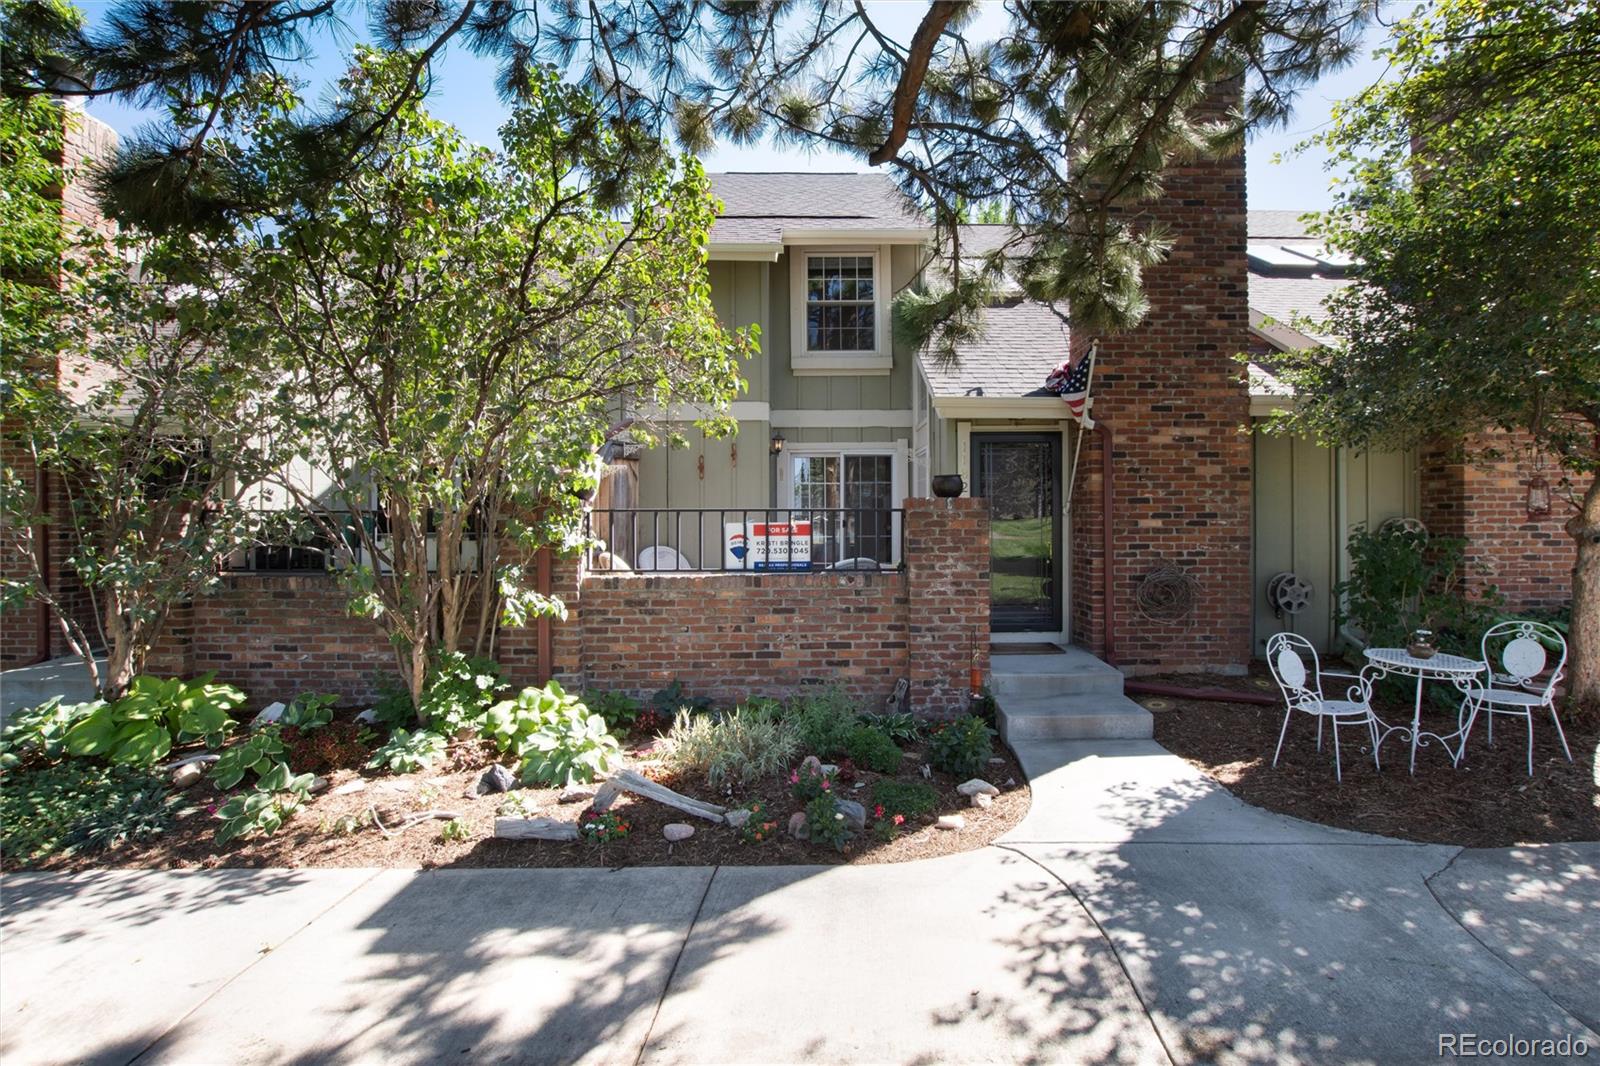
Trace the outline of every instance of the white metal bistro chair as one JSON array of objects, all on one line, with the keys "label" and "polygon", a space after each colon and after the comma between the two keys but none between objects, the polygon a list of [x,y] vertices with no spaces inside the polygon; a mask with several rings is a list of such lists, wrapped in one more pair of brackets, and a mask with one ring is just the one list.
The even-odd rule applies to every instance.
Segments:
[{"label": "white metal bistro chair", "polygon": [[[1549,625],[1527,620],[1512,620],[1495,625],[1485,632],[1480,649],[1486,668],[1484,680],[1468,689],[1459,713],[1467,719],[1462,732],[1462,750],[1480,711],[1486,712],[1488,743],[1493,745],[1493,724],[1495,715],[1522,717],[1528,725],[1528,776],[1533,774],[1533,710],[1543,707],[1549,711],[1568,762],[1573,760],[1555,705],[1555,688],[1563,677],[1568,647],[1560,631]],[[1555,654],[1554,667],[1550,663],[1552,650]],[[1548,667],[1548,676],[1541,679]]]},{"label": "white metal bistro chair", "polygon": [[[1332,727],[1337,780],[1343,781],[1338,727],[1354,725],[1366,726],[1371,742],[1375,767],[1381,769],[1379,758],[1379,723],[1370,705],[1372,682],[1364,673],[1359,675],[1322,671],[1316,649],[1307,639],[1294,633],[1282,632],[1269,637],[1266,650],[1269,667],[1285,700],[1286,711],[1272,765],[1277,765],[1289,722],[1296,711],[1310,715],[1317,719],[1317,748],[1321,751],[1323,722],[1328,720]],[[1328,698],[1323,691],[1324,678],[1334,678],[1352,683],[1343,694],[1343,699]]]}]

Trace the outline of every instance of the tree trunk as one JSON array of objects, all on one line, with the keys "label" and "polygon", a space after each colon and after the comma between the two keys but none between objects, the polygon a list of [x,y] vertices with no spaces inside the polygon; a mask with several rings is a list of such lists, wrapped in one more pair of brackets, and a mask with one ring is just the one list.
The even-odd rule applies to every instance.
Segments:
[{"label": "tree trunk", "polygon": [[1568,690],[1572,704],[1584,715],[1600,714],[1600,475],[1591,481],[1578,514],[1566,523],[1566,531],[1576,540],[1577,559],[1574,571],[1568,678]]}]

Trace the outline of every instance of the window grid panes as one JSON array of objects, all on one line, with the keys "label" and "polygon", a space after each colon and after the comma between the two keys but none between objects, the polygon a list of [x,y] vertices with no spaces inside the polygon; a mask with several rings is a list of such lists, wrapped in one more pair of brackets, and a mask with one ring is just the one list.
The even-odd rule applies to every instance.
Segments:
[{"label": "window grid panes", "polygon": [[807,257],[806,305],[807,348],[815,352],[863,352],[876,350],[876,300],[873,256],[848,256],[818,255]]},{"label": "window grid panes", "polygon": [[791,456],[792,502],[797,511],[816,510],[811,514],[798,513],[793,517],[812,521],[812,564],[823,567],[847,559],[869,559],[891,566],[895,561],[893,511],[893,456],[885,454],[833,455]]}]

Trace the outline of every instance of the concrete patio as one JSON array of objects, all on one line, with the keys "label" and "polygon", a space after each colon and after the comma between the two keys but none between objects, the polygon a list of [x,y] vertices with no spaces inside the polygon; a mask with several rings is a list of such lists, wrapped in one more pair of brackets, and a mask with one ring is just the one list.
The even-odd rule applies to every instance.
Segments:
[{"label": "concrete patio", "polygon": [[608,1062],[1402,1062],[1436,1060],[1439,1033],[1579,1039],[1600,1048],[1600,843],[1482,851],[1398,842],[1309,825],[1247,807],[1150,740],[1022,743],[1018,749],[1035,787],[1034,812],[1001,844],[948,858],[895,866],[550,870],[110,872],[70,877],[15,873],[5,879],[0,971],[0,1058],[7,1062]]}]

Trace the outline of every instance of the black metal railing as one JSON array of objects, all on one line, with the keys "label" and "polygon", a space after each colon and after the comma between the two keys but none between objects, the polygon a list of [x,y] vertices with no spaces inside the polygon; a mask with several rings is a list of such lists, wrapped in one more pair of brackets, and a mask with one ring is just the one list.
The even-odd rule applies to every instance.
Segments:
[{"label": "black metal railing", "polygon": [[[329,538],[303,518],[297,522],[285,520],[292,531],[285,530],[280,540],[238,549],[223,559],[222,570],[226,573],[281,574],[323,573],[345,566],[369,563],[385,572],[389,567],[380,559],[370,559],[353,524],[359,519],[369,538],[381,547],[386,544],[389,532],[387,518],[383,511],[362,511],[359,516],[347,513],[340,516],[340,524],[346,528],[341,542]],[[479,560],[478,528],[474,523],[463,537],[460,569],[475,569]],[[437,550],[431,522],[428,543],[431,570],[438,564],[432,557]],[[274,517],[282,517],[282,512],[272,512]]]},{"label": "black metal railing", "polygon": [[861,508],[669,508],[595,509],[585,515],[583,533],[601,546],[591,550],[587,562],[590,569],[645,572],[782,572],[832,570],[893,570],[903,566],[903,509]]}]

